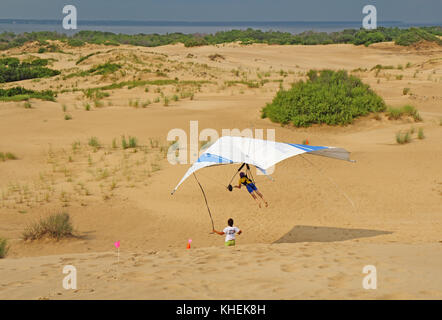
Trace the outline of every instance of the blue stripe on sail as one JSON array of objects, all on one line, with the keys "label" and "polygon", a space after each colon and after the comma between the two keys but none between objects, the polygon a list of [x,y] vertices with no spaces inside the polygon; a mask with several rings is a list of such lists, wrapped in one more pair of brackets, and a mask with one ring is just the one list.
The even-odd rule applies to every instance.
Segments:
[{"label": "blue stripe on sail", "polygon": [[199,157],[197,161],[198,162],[206,162],[223,163],[233,163],[233,161],[222,157],[217,155],[214,155],[209,153],[205,153]]},{"label": "blue stripe on sail", "polygon": [[314,146],[298,144],[293,144],[287,143],[290,145],[294,147],[298,148],[307,152],[319,150],[324,149],[328,149],[328,147],[318,146]]}]

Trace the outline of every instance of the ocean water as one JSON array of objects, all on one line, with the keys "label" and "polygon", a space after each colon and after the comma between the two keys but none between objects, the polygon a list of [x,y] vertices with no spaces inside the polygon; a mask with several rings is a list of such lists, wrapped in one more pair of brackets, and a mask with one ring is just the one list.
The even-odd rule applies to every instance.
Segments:
[{"label": "ocean water", "polygon": [[[177,32],[189,34],[198,33],[206,34],[235,29],[244,29],[251,28],[266,31],[270,30],[294,33],[299,33],[311,30],[321,32],[332,32],[347,29],[358,29],[362,27],[361,21],[339,22],[302,22],[290,21],[272,22],[260,21],[212,22],[191,22],[169,21],[78,21],[77,26],[77,30],[64,30],[62,27],[62,21],[54,20],[31,20],[9,19],[0,19],[0,33],[5,31],[19,33],[38,31],[56,31],[61,33],[72,34],[82,30],[94,30],[108,32],[128,34],[149,34],[153,33],[162,34]],[[427,26],[442,25],[442,23],[427,23],[413,24],[396,21],[378,21],[378,26],[406,28],[413,26]]]}]

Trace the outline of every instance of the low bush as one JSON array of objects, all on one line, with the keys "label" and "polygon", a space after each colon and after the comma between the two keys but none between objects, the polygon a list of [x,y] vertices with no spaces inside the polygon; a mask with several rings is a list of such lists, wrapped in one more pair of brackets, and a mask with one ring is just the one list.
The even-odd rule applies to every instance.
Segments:
[{"label": "low bush", "polygon": [[60,74],[60,71],[47,68],[48,60],[46,59],[36,59],[29,62],[20,62],[20,60],[16,58],[4,58],[0,60],[0,83],[18,81],[37,78],[50,77]]},{"label": "low bush", "polygon": [[22,237],[25,240],[35,240],[47,237],[59,240],[59,239],[73,236],[73,227],[71,223],[69,213],[57,213],[51,215],[46,218],[40,220],[28,226],[23,232]]},{"label": "low bush", "polygon": [[281,89],[271,103],[267,104],[262,110],[262,118],[267,117],[274,122],[285,124],[291,123],[297,127],[308,126],[314,124],[343,125],[351,123],[355,117],[366,115],[371,112],[377,112],[384,111],[386,107],[384,101],[357,77],[348,75],[346,71],[342,70],[338,71],[326,70],[319,71],[313,70],[308,71],[308,80],[305,82],[302,80],[293,84],[292,88],[287,90]]}]

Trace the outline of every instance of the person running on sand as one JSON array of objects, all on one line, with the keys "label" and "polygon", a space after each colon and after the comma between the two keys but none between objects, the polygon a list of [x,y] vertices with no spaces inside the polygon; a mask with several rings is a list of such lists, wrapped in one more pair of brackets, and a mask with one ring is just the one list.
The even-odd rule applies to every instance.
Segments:
[{"label": "person running on sand", "polygon": [[263,197],[264,196],[260,193],[255,185],[252,180],[250,180],[244,172],[240,172],[240,177],[238,186],[233,186],[236,188],[240,189],[242,185],[244,185],[251,196],[257,201],[260,208],[261,208],[261,203],[255,194],[256,193],[263,201],[267,208],[268,204]]},{"label": "person running on sand", "polygon": [[212,231],[220,235],[226,235],[225,242],[225,246],[235,246],[235,236],[236,232],[239,236],[242,232],[243,231],[232,225],[235,223],[231,217],[228,221],[228,226],[221,232],[214,229]]}]

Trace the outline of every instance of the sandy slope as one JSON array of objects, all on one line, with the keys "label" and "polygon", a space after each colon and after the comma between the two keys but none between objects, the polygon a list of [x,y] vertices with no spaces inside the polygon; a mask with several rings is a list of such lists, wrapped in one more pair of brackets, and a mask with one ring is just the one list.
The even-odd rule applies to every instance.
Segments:
[{"label": "sandy slope", "polygon": [[[440,244],[366,244],[349,241],[342,243],[327,242],[265,245],[261,244],[239,246],[235,248],[213,247],[187,250],[121,252],[119,264],[115,252],[108,252],[89,254],[76,254],[2,260],[1,271],[3,276],[0,285],[0,298],[9,299],[282,299],[440,299],[442,295],[442,280],[437,275],[442,266],[442,258],[440,254]],[[77,270],[77,289],[65,290],[62,286],[64,265],[74,265]],[[365,275],[362,270],[365,265],[375,265],[377,274],[377,289],[363,289],[362,282]]]},{"label": "sandy slope", "polygon": [[[83,109],[84,97],[78,93],[60,94],[57,103],[33,101],[34,109],[26,110],[16,103],[0,103],[0,151],[9,151],[19,155],[19,160],[0,163],[0,187],[4,192],[15,182],[33,189],[41,173],[45,173],[42,184],[51,185],[57,190],[47,203],[31,196],[28,204],[4,200],[0,209],[0,236],[10,239],[11,247],[8,258],[0,260],[0,298],[270,298],[274,299],[309,298],[442,298],[442,235],[442,127],[441,90],[442,54],[440,49],[412,50],[384,44],[367,48],[348,45],[313,46],[241,46],[232,44],[218,47],[185,48],[181,45],[152,48],[118,47],[120,56],[130,52],[149,55],[153,52],[167,55],[166,67],[172,70],[169,77],[209,79],[219,84],[205,85],[193,100],[181,100],[165,107],[157,103],[144,108],[128,108],[128,99],[154,97],[153,88],[146,94],[142,88],[114,90],[108,100],[113,104],[87,112]],[[299,142],[308,137],[310,144],[339,146],[351,150],[355,164],[317,157],[293,158],[278,165],[272,182],[261,176],[257,178],[258,185],[270,203],[269,208],[259,210],[245,191],[227,192],[224,188],[231,176],[233,168],[218,167],[199,174],[209,199],[217,229],[222,229],[230,216],[244,232],[235,249],[222,248],[222,237],[209,234],[210,222],[197,184],[190,178],[172,198],[170,192],[189,165],[174,166],[160,159],[161,170],[144,175],[144,167],[151,171],[152,159],[142,162],[142,153],[135,154],[110,149],[112,139],[123,134],[136,136],[147,146],[149,137],[164,140],[170,129],[181,128],[188,132],[189,120],[199,120],[199,129],[248,128],[276,129],[276,140]],[[272,82],[257,90],[244,87],[223,87],[223,80],[232,80],[232,68],[250,72],[250,78],[258,71],[273,70],[272,77],[277,79],[279,70],[293,70],[283,82],[286,87],[310,68],[370,69],[376,64],[405,66],[410,61],[411,68],[384,70],[378,78],[371,72],[358,72],[363,81],[369,83],[391,106],[413,103],[425,121],[417,123],[367,118],[345,128],[316,127],[305,129],[282,127],[260,118],[259,110],[273,97],[278,85]],[[80,238],[57,242],[46,240],[30,243],[19,240],[25,225],[41,216],[60,210],[69,211]],[[72,142],[79,140],[85,145],[90,136],[97,136],[107,147],[95,153],[88,149],[74,155],[73,163],[67,162]],[[61,288],[62,269],[65,264],[75,264],[79,273],[79,290],[69,293]],[[404,145],[395,144],[395,133],[412,127],[423,128],[427,138]],[[88,171],[116,167],[128,156],[131,173],[120,172],[99,181],[90,178]],[[362,290],[362,266],[372,264],[378,267],[378,291]],[[77,81],[86,88],[110,79],[92,78],[53,82],[70,85]],[[179,62],[207,63],[210,69],[183,71],[178,67]],[[55,67],[65,69],[75,67],[74,60],[57,53]],[[113,243],[122,240],[122,255],[117,278]],[[80,181],[92,189],[90,197],[77,192],[72,188]],[[53,84],[45,80],[41,82],[23,81],[25,86],[44,89]],[[61,104],[65,104],[74,120],[64,121]],[[75,54],[86,55],[97,47],[74,49]],[[213,61],[207,56],[220,53],[226,59]],[[184,249],[188,238],[193,238],[193,249],[188,251]],[[71,199],[65,203],[59,193],[64,189]],[[64,166],[71,170],[71,180],[61,172]],[[48,163],[48,149],[55,153],[53,163]],[[401,94],[404,87],[409,87],[414,96]],[[113,177],[118,183],[113,191],[109,190]],[[88,154],[92,157],[93,165],[87,166]],[[342,192],[355,203],[354,209]]]}]

